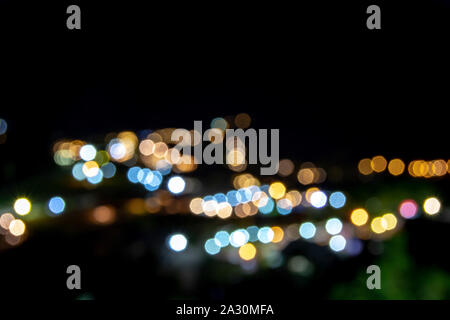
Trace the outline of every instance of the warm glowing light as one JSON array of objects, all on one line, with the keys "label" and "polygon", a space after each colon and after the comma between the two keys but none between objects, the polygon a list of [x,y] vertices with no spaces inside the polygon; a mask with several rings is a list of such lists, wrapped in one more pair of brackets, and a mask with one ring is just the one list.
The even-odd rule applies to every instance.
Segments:
[{"label": "warm glowing light", "polygon": [[278,243],[282,241],[284,237],[284,232],[282,228],[277,226],[275,226],[271,228],[274,233],[274,235],[272,241],[274,243]]},{"label": "warm glowing light", "polygon": [[371,163],[371,167],[375,172],[379,173],[385,170],[387,165],[387,163],[386,159],[382,156],[375,156],[374,158],[373,156]]},{"label": "warm glowing light", "polygon": [[357,226],[361,226],[367,223],[369,216],[366,210],[362,209],[363,208],[360,208],[356,209],[352,212],[350,217],[353,224]]},{"label": "warm glowing light", "polygon": [[226,157],[227,161],[227,165],[228,164],[233,167],[240,166],[246,163],[245,157],[245,153],[243,150],[239,149],[234,149],[227,153]]},{"label": "warm glowing light", "polygon": [[100,168],[99,170],[99,165],[94,161],[89,161],[85,163],[84,162],[82,169],[83,174],[87,177],[90,178],[95,177],[99,174]]},{"label": "warm glowing light", "polygon": [[397,224],[397,219],[394,214],[390,213],[388,213],[384,215],[383,214],[382,219],[384,219],[384,225],[386,229],[387,230],[391,230],[395,228]]},{"label": "warm glowing light", "polygon": [[146,156],[150,156],[154,152],[155,148],[155,144],[152,140],[148,139],[146,139],[142,141],[141,142],[139,145],[139,150],[142,155]]},{"label": "warm glowing light", "polygon": [[423,177],[427,175],[429,171],[429,163],[423,160],[416,160],[411,162],[408,168],[408,170],[411,176],[416,177]]},{"label": "warm glowing light", "polygon": [[437,198],[433,197],[426,199],[423,205],[424,210],[427,214],[432,215],[436,214],[440,211],[441,207],[441,203],[440,202]]},{"label": "warm glowing light", "polygon": [[115,209],[113,207],[104,205],[105,206],[100,206],[95,208],[92,215],[94,222],[101,224],[108,224],[113,223],[116,217]]},{"label": "warm glowing light", "polygon": [[296,190],[292,190],[292,191],[287,192],[285,197],[291,202],[293,207],[300,205],[302,200],[302,196],[300,192]]},{"label": "warm glowing light", "polygon": [[200,214],[203,213],[202,202],[204,201],[200,198],[198,197],[192,199],[189,206],[192,213],[196,214]]},{"label": "warm glowing light", "polygon": [[217,205],[217,216],[220,218],[224,219],[229,218],[232,214],[232,206],[227,202],[222,202]]},{"label": "warm glowing light", "polygon": [[204,199],[202,203],[202,209],[206,216],[211,217],[215,216],[217,213],[217,205],[218,205],[217,201],[212,199],[210,200],[208,200]]},{"label": "warm glowing light", "polygon": [[381,217],[377,217],[373,219],[371,223],[371,228],[373,232],[379,234],[385,232],[387,229],[387,222]]},{"label": "warm glowing light", "polygon": [[304,185],[306,185],[310,184],[314,182],[314,171],[309,168],[302,168],[304,169],[300,169],[297,175],[297,178],[300,183]]},{"label": "warm glowing light", "polygon": [[446,162],[444,160],[440,159],[438,160],[432,161],[431,166],[431,173],[435,176],[442,176],[446,174],[448,170],[448,166]]},{"label": "warm glowing light", "polygon": [[24,215],[28,215],[31,210],[31,204],[29,200],[25,198],[20,198],[19,200],[18,198],[14,204],[14,209],[16,212],[18,214],[23,216]]},{"label": "warm glowing light", "polygon": [[9,230],[9,225],[10,227],[11,222],[15,220],[14,216],[10,213],[5,213],[0,216],[0,227],[1,227],[5,230]]},{"label": "warm glowing light", "polygon": [[256,248],[253,244],[249,243],[247,243],[239,248],[239,255],[243,260],[247,261],[251,260],[256,257],[256,252],[257,252]]},{"label": "warm glowing light", "polygon": [[252,198],[252,200],[253,204],[259,208],[266,206],[269,200],[269,198],[265,192],[261,191],[256,191]]},{"label": "warm glowing light", "polygon": [[153,154],[157,157],[160,158],[164,158],[166,155],[168,151],[168,145],[163,142],[157,142],[154,146],[154,150]]},{"label": "warm glowing light", "polygon": [[276,199],[280,199],[285,195],[286,189],[286,188],[283,183],[279,182],[274,182],[276,183],[272,183],[269,188],[269,193],[272,198]]},{"label": "warm glowing light", "polygon": [[19,219],[15,219],[10,223],[9,228],[10,233],[15,236],[20,236],[24,234],[26,229],[25,223],[21,220]]},{"label": "warm glowing light", "polygon": [[284,177],[288,176],[292,174],[294,170],[294,164],[291,160],[287,159],[283,159],[279,161],[279,165],[278,172],[279,175]]},{"label": "warm glowing light", "polygon": [[212,142],[214,144],[218,144],[222,143],[223,139],[224,139],[225,133],[222,129],[214,128],[212,128],[207,131],[208,135],[208,140]]},{"label": "warm glowing light", "polygon": [[244,129],[249,127],[251,123],[251,119],[249,115],[245,113],[241,113],[237,115],[234,120],[235,124],[238,128],[240,128]]},{"label": "warm glowing light", "polygon": [[308,203],[312,202],[311,201],[311,196],[314,192],[319,191],[320,191],[320,189],[316,187],[311,187],[307,189],[305,193],[305,198]]},{"label": "warm glowing light", "polygon": [[388,170],[392,175],[396,176],[400,175],[404,172],[405,168],[405,166],[404,162],[400,159],[394,159],[390,161],[388,166]]},{"label": "warm glowing light", "polygon": [[371,160],[367,158],[360,160],[358,165],[358,169],[360,173],[364,175],[368,175],[372,173],[373,171],[371,164]]}]

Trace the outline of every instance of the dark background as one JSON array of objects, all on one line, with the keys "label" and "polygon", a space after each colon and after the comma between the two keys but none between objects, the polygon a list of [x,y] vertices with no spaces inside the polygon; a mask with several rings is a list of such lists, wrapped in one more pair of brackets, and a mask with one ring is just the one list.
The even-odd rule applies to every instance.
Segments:
[{"label": "dark background", "polygon": [[[301,161],[333,161],[354,164],[362,157],[380,154],[390,157],[448,158],[448,121],[449,53],[447,49],[450,21],[450,3],[446,1],[397,1],[383,2],[309,1],[295,4],[287,3],[235,2],[151,3],[76,1],[82,12],[82,30],[67,30],[65,9],[72,3],[59,1],[2,1],[0,9],[1,62],[0,116],[8,121],[8,143],[0,146],[0,160],[2,192],[13,193],[19,181],[54,168],[51,158],[51,144],[60,137],[84,138],[117,130],[168,127],[192,127],[194,120],[210,121],[214,117],[246,112],[252,116],[254,128],[281,128],[281,157],[291,157]],[[90,257],[82,254],[89,241],[69,242],[67,248],[47,245],[53,241],[50,235],[16,256],[12,253],[4,272],[16,267],[36,289],[46,282],[50,288],[59,288],[66,275],[56,278],[51,276],[74,255],[88,262]],[[139,275],[150,273],[151,257],[137,271],[134,265],[118,265],[116,258],[96,264],[97,286],[117,278],[118,288],[144,287],[164,283],[170,287],[170,279],[153,278],[143,283]],[[367,30],[365,9],[371,3],[380,5],[382,12],[382,30]],[[159,294],[163,297],[171,290],[161,285]],[[58,266],[49,267],[54,259]]]}]

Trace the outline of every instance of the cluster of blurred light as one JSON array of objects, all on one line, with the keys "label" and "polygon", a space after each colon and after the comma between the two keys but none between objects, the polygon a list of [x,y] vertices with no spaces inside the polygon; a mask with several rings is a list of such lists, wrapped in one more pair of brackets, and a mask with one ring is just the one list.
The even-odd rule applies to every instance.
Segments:
[{"label": "cluster of blurred light", "polygon": [[247,260],[252,260],[256,253],[256,249],[254,245],[248,246],[253,242],[259,241],[264,244],[281,242],[284,238],[284,231],[281,227],[277,226],[270,227],[266,226],[260,228],[254,225],[246,228],[240,228],[229,233],[223,230],[218,231],[213,238],[206,240],[204,247],[207,253],[212,254],[218,253],[221,249],[230,245],[235,248],[245,248],[238,252],[242,259]]},{"label": "cluster of blurred light", "polygon": [[322,168],[317,168],[314,164],[310,162],[306,162],[301,165],[299,170],[297,174],[297,178],[300,183],[304,185],[307,185],[315,183],[317,184],[321,183],[325,181],[327,175],[324,169]]},{"label": "cluster of blurred light", "polygon": [[[193,156],[185,154],[181,154],[177,148],[169,147],[170,144],[174,144],[190,146],[193,139],[190,132],[184,129],[165,128],[153,132],[147,135],[147,137],[139,143],[140,160],[144,163],[145,166],[153,170],[158,170],[164,175],[169,173],[173,170],[178,173],[185,172],[190,172],[196,169],[197,165],[194,160]],[[172,133],[176,130],[180,135],[179,141],[172,141]],[[194,132],[194,137],[197,136]]]},{"label": "cluster of blurred light", "polygon": [[88,161],[83,164],[82,169],[83,174],[88,178],[92,178],[98,176],[100,173],[100,169],[98,163],[94,161]]},{"label": "cluster of blurred light", "polygon": [[[373,159],[365,158],[359,161],[358,166],[359,172],[364,175],[369,175],[374,172],[379,173],[385,171],[387,167],[389,173],[394,176],[400,176],[405,170],[406,166],[404,160],[397,158],[393,159],[388,162],[383,156],[379,155],[372,158]],[[415,160],[410,162],[408,166],[408,172],[413,177],[423,177],[427,178],[443,176],[448,173],[450,169],[449,166],[450,161],[446,161],[442,159],[428,161],[422,160]]]},{"label": "cluster of blurred light", "polygon": [[84,176],[88,182],[92,184],[96,184],[100,183],[103,179],[103,172],[100,168],[97,162],[93,161],[89,161],[87,162],[86,162],[82,165],[81,170],[84,175]]},{"label": "cluster of blurred light", "polygon": [[138,140],[136,134],[130,131],[125,131],[120,133],[115,137],[110,140],[107,147],[108,152],[111,158],[115,161],[120,162],[124,162],[129,160],[133,158],[135,154],[135,151],[137,147]]},{"label": "cluster of blurred light", "polygon": [[248,173],[244,173],[246,174],[240,174],[236,176],[233,180],[233,187],[234,185],[235,189],[246,188],[254,185],[259,186],[260,184],[259,180],[255,177],[252,175]]},{"label": "cluster of blurred light", "polygon": [[24,234],[26,230],[26,226],[24,222],[20,219],[16,219],[13,214],[7,212],[0,215],[0,234],[6,235],[4,239],[9,245],[16,245],[20,243]]},{"label": "cluster of blurred light", "polygon": [[98,151],[92,144],[85,144],[80,141],[78,144],[82,143],[78,149],[78,155],[77,160],[82,160],[82,161],[75,163],[72,168],[72,176],[79,181],[87,180],[90,184],[98,184],[103,181],[104,178],[108,179],[113,178],[117,170],[115,165],[111,163],[109,154],[103,150]]},{"label": "cluster of blurred light", "polygon": [[300,192],[296,190],[291,190],[286,193],[286,187],[280,182],[275,182],[269,185],[258,186],[254,185],[236,190],[232,190],[226,193],[219,193],[215,195],[209,195],[202,198],[196,198],[192,199],[189,206],[192,213],[197,214],[203,213],[207,216],[212,217],[217,216],[221,218],[227,218],[232,215],[233,207],[236,216],[242,218],[254,215],[259,211],[262,215],[272,213],[275,208],[278,213],[282,215],[286,215],[292,212],[293,208],[301,204],[302,200],[302,196]]},{"label": "cluster of blurred light", "polygon": [[271,227],[263,227],[261,228],[260,228],[257,234],[257,237],[259,241],[266,244],[272,242],[273,239],[275,234]]},{"label": "cluster of blurred light", "polygon": [[396,227],[397,223],[397,219],[394,214],[390,213],[387,213],[380,217],[376,217],[372,220],[371,224],[371,228],[374,233],[379,234],[389,230],[393,230]]},{"label": "cluster of blurred light", "polygon": [[226,162],[231,170],[236,172],[240,172],[244,171],[247,167],[246,154],[246,148],[244,143],[237,137],[229,137],[226,141]]},{"label": "cluster of blurred light", "polygon": [[359,161],[358,165],[358,169],[361,174],[365,175],[369,175],[374,172],[378,173],[382,172],[386,169],[387,165],[387,161],[383,156],[379,155],[372,158],[373,159],[366,158]]},{"label": "cluster of blurred light", "polygon": [[55,163],[61,166],[68,166],[81,159],[80,156],[80,150],[85,144],[85,142],[78,140],[69,141],[67,140],[62,140],[55,143],[53,147],[54,159]]},{"label": "cluster of blurred light", "polygon": [[297,190],[291,190],[287,192],[285,196],[286,199],[289,200],[293,207],[299,206],[300,205],[302,201],[302,197],[301,193]]},{"label": "cluster of blurred light", "polygon": [[51,198],[48,203],[48,208],[50,211],[52,213],[57,215],[62,213],[63,212],[64,212],[65,207],[65,203],[64,199],[58,196]]},{"label": "cluster of blurred light", "polygon": [[173,234],[175,235],[171,235],[168,242],[169,244],[170,249],[171,249],[176,252],[180,252],[186,249],[188,242],[186,237],[182,234]]},{"label": "cluster of blurred light", "polygon": [[270,199],[263,190],[267,190],[267,186],[259,187],[254,185],[252,186],[230,191],[226,194],[222,193],[218,193],[214,195],[208,195],[202,198],[196,198],[192,199],[189,206],[192,213],[197,214],[205,213],[204,214],[210,217],[217,216],[221,218],[227,218],[231,216],[233,207],[236,207],[236,215],[242,217],[255,214],[257,213],[259,208],[266,206]]},{"label": "cluster of blurred light", "polygon": [[242,246],[248,242],[250,236],[247,230],[243,229],[238,229],[230,234],[229,242],[233,247],[237,247],[237,248]]},{"label": "cluster of blurred light", "polygon": [[281,198],[283,199],[278,200],[276,204],[277,208],[277,212],[282,215],[286,215],[290,213],[292,212],[293,206],[292,201],[286,198]]},{"label": "cluster of blurred light", "polygon": [[81,147],[79,152],[80,156],[81,159],[85,161],[91,161],[95,159],[97,152],[96,148],[92,145],[88,144]]},{"label": "cluster of blurred light", "polygon": [[[162,182],[163,178],[161,173],[157,170],[153,171],[147,168],[142,168],[135,166],[129,169],[127,173],[127,177],[130,182],[135,183],[141,183],[146,189],[150,191],[154,191],[158,189]],[[181,186],[178,180],[173,181],[173,187],[175,191],[179,191]]]},{"label": "cluster of blurred light", "polygon": [[308,204],[311,204],[311,196],[314,192],[319,191],[320,191],[320,189],[316,187],[311,187],[307,189],[304,194],[305,195],[304,197]]},{"label": "cluster of blurred light", "polygon": [[450,161],[446,162],[445,160],[441,159],[429,161],[421,160],[415,160],[410,162],[408,166],[408,170],[409,174],[413,177],[421,177],[426,178],[439,177],[443,176],[449,172],[449,165]]},{"label": "cluster of blurred light", "polygon": [[14,209],[17,214],[23,216],[29,214],[31,210],[31,202],[26,198],[20,198],[16,200],[14,204]]}]

